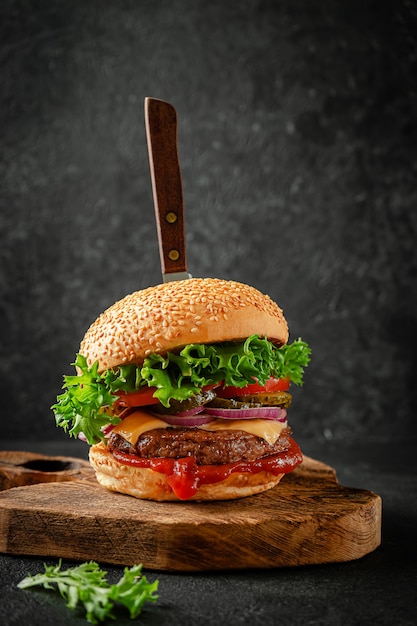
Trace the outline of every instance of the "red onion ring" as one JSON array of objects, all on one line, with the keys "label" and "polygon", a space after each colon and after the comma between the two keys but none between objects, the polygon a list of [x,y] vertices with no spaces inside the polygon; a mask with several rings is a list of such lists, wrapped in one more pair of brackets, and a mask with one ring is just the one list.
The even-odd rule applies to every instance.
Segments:
[{"label": "red onion ring", "polygon": [[196,426],[200,426],[210,422],[216,418],[205,413],[197,415],[181,416],[181,414],[161,414],[153,413],[152,415],[171,425],[189,427]]},{"label": "red onion ring", "polygon": [[287,419],[287,413],[286,409],[279,407],[270,407],[265,406],[261,407],[256,407],[245,409],[230,409],[206,407],[205,412],[211,416],[224,419],[255,419],[255,418],[285,422]]},{"label": "red onion ring", "polygon": [[102,429],[101,429],[104,434],[105,437],[109,437],[110,433],[111,433],[115,426],[115,424],[109,424],[106,426],[102,427]]}]

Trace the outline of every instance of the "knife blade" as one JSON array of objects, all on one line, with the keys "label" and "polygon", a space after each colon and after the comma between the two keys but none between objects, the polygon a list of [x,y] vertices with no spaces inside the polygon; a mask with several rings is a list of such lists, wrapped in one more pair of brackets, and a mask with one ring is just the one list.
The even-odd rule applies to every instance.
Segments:
[{"label": "knife blade", "polygon": [[151,178],[155,213],[162,273],[164,282],[192,278],[187,269],[184,215],[183,188],[178,149],[177,114],[175,109],[170,103],[156,98],[146,97],[144,105],[145,113],[145,122]]}]

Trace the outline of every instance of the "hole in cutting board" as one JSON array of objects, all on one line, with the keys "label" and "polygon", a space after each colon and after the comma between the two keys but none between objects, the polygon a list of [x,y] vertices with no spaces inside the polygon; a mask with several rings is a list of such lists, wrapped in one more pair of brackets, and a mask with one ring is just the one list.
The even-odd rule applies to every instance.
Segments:
[{"label": "hole in cutting board", "polygon": [[51,460],[37,459],[39,460],[31,460],[21,464],[20,466],[27,469],[47,473],[54,473],[81,468],[81,464],[69,461]]}]

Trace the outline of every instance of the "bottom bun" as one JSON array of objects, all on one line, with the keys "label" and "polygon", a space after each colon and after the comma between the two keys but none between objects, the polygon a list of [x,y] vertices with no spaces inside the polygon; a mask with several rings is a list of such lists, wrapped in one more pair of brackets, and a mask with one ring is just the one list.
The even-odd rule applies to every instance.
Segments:
[{"label": "bottom bun", "polygon": [[[156,501],[181,501],[168,483],[166,475],[148,468],[140,468],[118,462],[104,444],[100,443],[91,447],[89,456],[90,462],[95,471],[97,480],[101,485],[109,490],[133,496],[137,498]],[[262,471],[254,474],[242,473],[233,473],[225,479],[219,482],[202,485],[188,500],[198,501],[209,500],[226,500],[250,496],[270,489],[279,483],[284,474],[275,475],[270,472]]]}]

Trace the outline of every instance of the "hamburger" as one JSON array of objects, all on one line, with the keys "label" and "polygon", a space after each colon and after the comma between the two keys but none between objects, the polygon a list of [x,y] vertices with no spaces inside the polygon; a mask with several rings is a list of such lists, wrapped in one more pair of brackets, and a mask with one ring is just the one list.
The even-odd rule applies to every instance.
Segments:
[{"label": "hamburger", "polygon": [[72,436],[82,438],[90,445],[89,458],[99,483],[110,490],[149,500],[224,500],[248,496],[271,488],[302,462],[302,454],[288,424],[287,411],[291,404],[290,384],[302,385],[304,369],[310,360],[310,347],[300,339],[288,344],[288,327],[282,310],[269,297],[251,286],[239,282],[207,278],[166,282],[132,293],[109,307],[87,330],[74,363],[76,374],[64,376],[63,390],[53,407],[56,423]]}]

